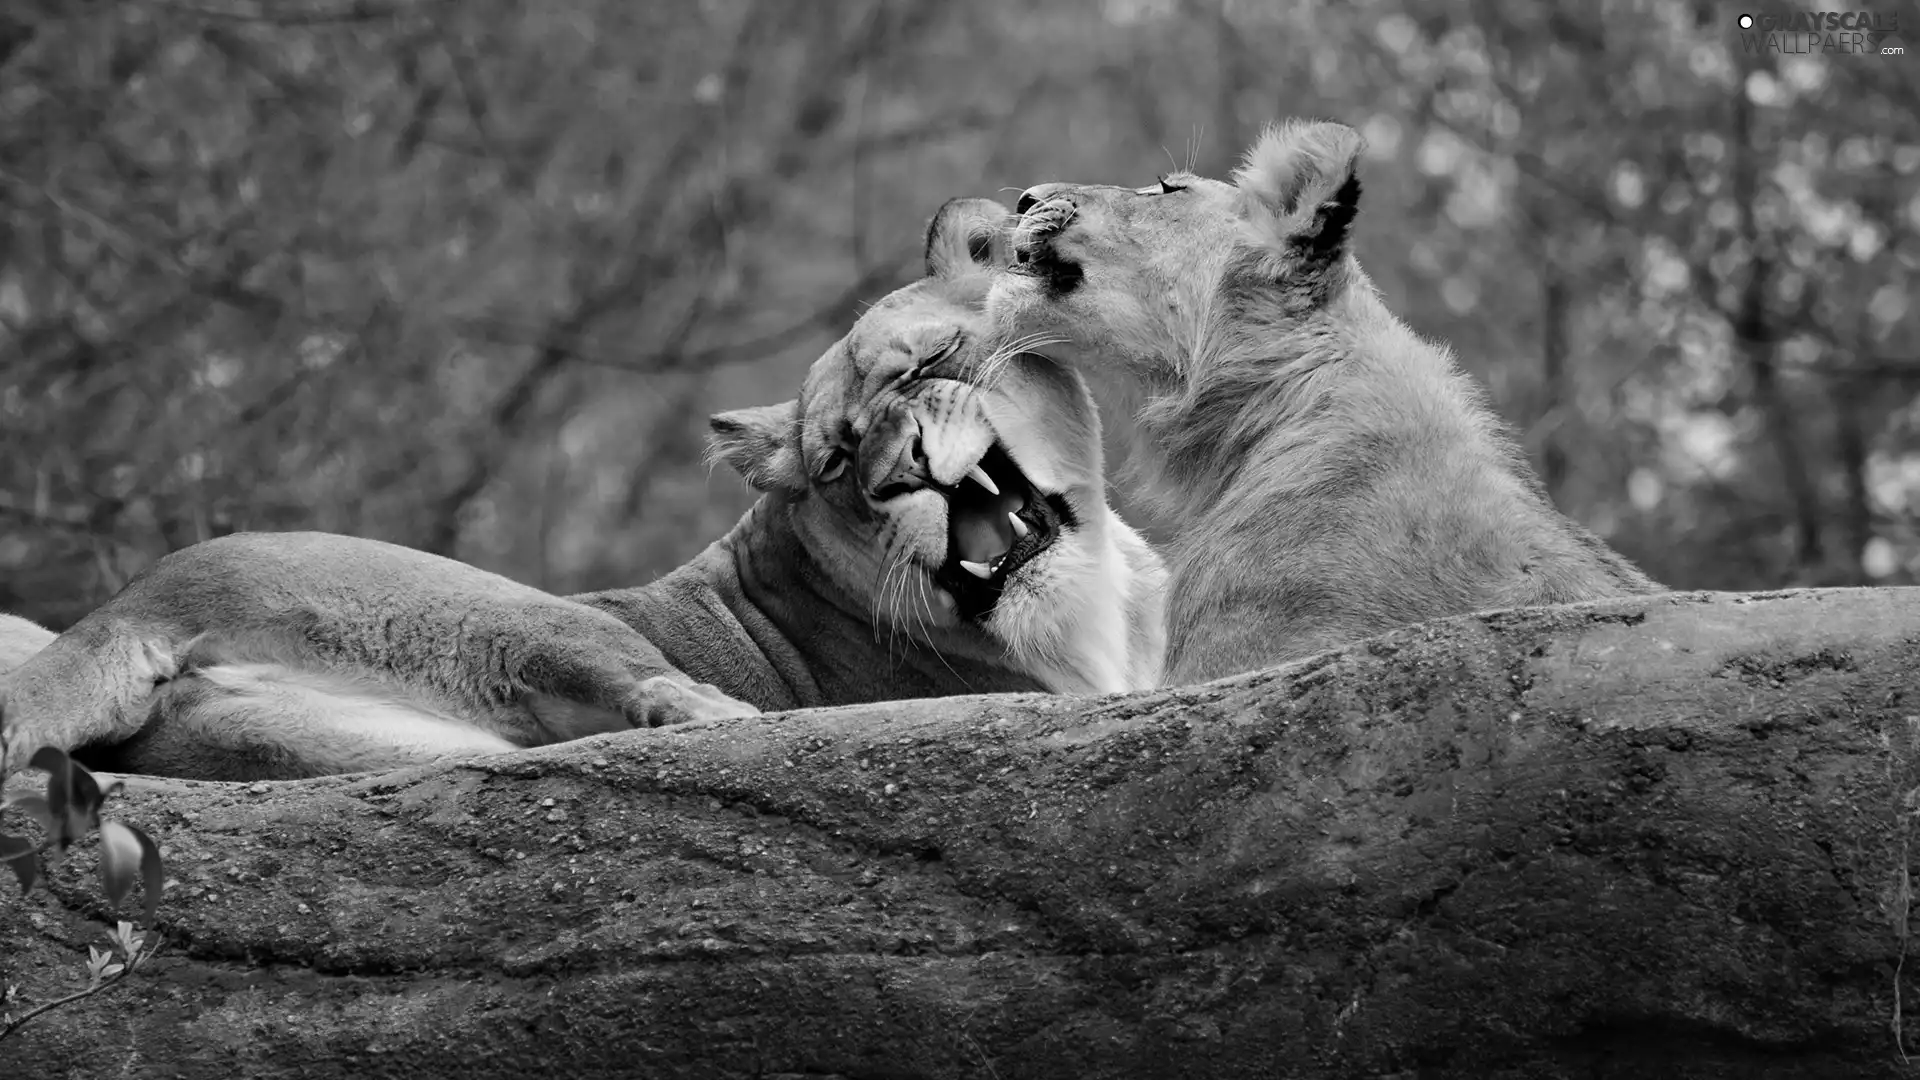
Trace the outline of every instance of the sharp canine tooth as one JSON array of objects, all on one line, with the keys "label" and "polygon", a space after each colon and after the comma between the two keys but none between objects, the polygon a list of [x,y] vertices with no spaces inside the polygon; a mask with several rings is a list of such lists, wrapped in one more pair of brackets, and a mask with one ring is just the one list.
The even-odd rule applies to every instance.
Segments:
[{"label": "sharp canine tooth", "polygon": [[999,495],[1000,491],[985,471],[976,463],[969,471],[968,476],[993,495]]},{"label": "sharp canine tooth", "polygon": [[969,561],[961,560],[959,565],[967,572],[979,578],[984,579],[990,578],[993,572],[992,568],[983,564]]},{"label": "sharp canine tooth", "polygon": [[1016,538],[1025,538],[1029,533],[1029,528],[1021,519],[1016,512],[1009,511],[1008,516]]}]

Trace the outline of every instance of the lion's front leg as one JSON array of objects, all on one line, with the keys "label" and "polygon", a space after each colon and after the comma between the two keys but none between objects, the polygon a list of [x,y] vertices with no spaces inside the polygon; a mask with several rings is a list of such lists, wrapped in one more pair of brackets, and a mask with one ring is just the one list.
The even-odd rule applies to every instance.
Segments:
[{"label": "lion's front leg", "polygon": [[674,667],[644,635],[604,612],[569,600],[540,610],[537,618],[514,620],[520,640],[504,651],[518,659],[512,680],[525,689],[520,698],[552,742],[639,727],[652,727],[760,714],[759,708],[710,684],[699,682]]}]

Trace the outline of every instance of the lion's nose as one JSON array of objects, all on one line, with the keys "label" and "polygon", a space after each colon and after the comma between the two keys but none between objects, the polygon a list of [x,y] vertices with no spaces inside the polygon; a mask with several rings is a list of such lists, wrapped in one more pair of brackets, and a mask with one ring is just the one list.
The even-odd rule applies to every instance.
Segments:
[{"label": "lion's nose", "polygon": [[1067,190],[1071,185],[1064,183],[1049,183],[1030,187],[1020,195],[1016,205],[1016,213],[1024,214],[1034,206],[1060,192]]},{"label": "lion's nose", "polygon": [[909,440],[905,440],[889,466],[868,488],[875,501],[884,501],[928,487],[933,481],[921,436],[916,431]]},{"label": "lion's nose", "polygon": [[862,473],[866,479],[866,490],[877,503],[920,490],[933,483],[933,469],[927,465],[927,449],[920,438],[920,418],[904,407],[892,410],[886,422],[867,432],[860,442]]}]

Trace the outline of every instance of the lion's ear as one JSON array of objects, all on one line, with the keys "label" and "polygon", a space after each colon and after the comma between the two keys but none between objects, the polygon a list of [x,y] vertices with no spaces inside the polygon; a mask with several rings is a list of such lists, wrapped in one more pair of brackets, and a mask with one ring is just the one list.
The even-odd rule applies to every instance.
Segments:
[{"label": "lion's ear", "polygon": [[798,401],[790,400],[779,404],[728,411],[712,415],[709,420],[711,457],[728,463],[753,488],[760,491],[796,491],[804,489],[806,481],[799,445]]},{"label": "lion's ear", "polygon": [[1327,264],[1344,254],[1361,192],[1355,166],[1366,142],[1355,129],[1339,123],[1293,121],[1269,127],[1247,154],[1244,165],[1234,174],[1238,186],[1250,199],[1251,224],[1269,248],[1290,261]]},{"label": "lion's ear", "polygon": [[925,252],[926,271],[929,277],[950,278],[980,269],[1004,268],[1013,264],[1009,230],[1015,216],[1007,207],[997,201],[981,198],[952,198],[941,206],[928,227]]}]

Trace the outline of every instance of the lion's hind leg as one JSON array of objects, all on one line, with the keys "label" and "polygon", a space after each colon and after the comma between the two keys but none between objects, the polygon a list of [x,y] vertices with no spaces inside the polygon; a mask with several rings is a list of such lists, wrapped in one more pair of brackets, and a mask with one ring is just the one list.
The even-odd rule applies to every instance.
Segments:
[{"label": "lion's hind leg", "polygon": [[240,656],[202,643],[179,676],[156,690],[143,729],[125,742],[87,754],[88,763],[108,771],[220,780],[290,779],[395,768],[461,757],[508,752],[522,747],[418,689],[369,674],[287,659]]}]

